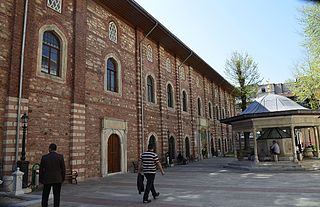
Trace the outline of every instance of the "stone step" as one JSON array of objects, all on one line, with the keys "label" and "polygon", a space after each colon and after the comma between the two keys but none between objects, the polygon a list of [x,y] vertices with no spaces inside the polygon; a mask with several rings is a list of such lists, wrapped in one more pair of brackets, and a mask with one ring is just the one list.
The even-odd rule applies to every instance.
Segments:
[{"label": "stone step", "polygon": [[252,171],[305,171],[306,169],[302,167],[299,163],[289,162],[290,161],[286,162],[287,161],[275,163],[276,162],[261,162],[257,164],[253,163],[255,162],[245,161],[239,161],[235,162],[227,163],[228,164],[223,167],[228,168],[229,168],[245,170]]}]

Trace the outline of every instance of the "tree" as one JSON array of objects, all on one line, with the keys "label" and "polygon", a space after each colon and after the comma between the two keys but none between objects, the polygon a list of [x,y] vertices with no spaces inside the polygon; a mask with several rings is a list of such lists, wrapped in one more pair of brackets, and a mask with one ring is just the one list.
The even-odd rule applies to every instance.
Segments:
[{"label": "tree", "polygon": [[305,61],[296,67],[296,71],[294,75],[296,80],[294,81],[290,81],[292,86],[291,89],[293,93],[297,98],[301,102],[306,102],[308,106],[312,109],[319,109],[320,107],[320,48],[320,3],[314,3],[316,4],[306,5],[302,11],[303,16],[301,22],[303,26],[305,38],[305,42],[304,45],[306,49],[307,57]]},{"label": "tree", "polygon": [[309,61],[297,67],[295,75],[296,79],[295,81],[290,80],[291,89],[293,93],[297,98],[297,101],[306,103],[306,106],[310,108],[315,110],[320,108],[320,69],[319,64],[316,63],[310,60]]},{"label": "tree", "polygon": [[233,52],[231,58],[226,61],[225,68],[225,73],[230,82],[234,84],[236,88],[235,94],[236,98],[240,101],[241,110],[243,111],[245,110],[250,99],[256,95],[258,89],[258,85],[262,80],[258,71],[258,65],[253,60],[253,58],[246,53]]}]

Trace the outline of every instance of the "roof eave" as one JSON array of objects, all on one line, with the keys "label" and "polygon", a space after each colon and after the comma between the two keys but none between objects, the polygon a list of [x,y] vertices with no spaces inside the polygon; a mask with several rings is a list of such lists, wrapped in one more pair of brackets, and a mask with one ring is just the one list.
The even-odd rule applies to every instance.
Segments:
[{"label": "roof eave", "polygon": [[231,92],[235,91],[234,90],[234,86],[225,79],[208,64],[178,38],[173,34],[164,26],[156,19],[144,9],[139,4],[132,0],[100,0],[100,2],[104,4],[109,8],[115,12],[125,20],[131,24],[145,32],[148,32],[158,21],[158,25],[148,38],[150,38],[161,45],[167,50],[175,54],[179,59],[184,60],[192,51],[193,55],[186,61],[186,64],[198,70],[201,74],[206,75],[209,79],[213,80],[216,84],[222,87]]}]

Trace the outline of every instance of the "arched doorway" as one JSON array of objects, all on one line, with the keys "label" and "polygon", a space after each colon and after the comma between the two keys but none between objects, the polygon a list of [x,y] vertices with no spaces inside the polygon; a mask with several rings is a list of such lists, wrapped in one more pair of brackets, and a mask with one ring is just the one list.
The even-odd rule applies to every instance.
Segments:
[{"label": "arched doorway", "polygon": [[210,141],[211,145],[211,155],[214,156],[215,156],[214,142],[214,139],[212,133],[211,135],[211,143]]},{"label": "arched doorway", "polygon": [[121,155],[120,140],[118,136],[119,135],[113,134],[109,137],[108,142],[108,173],[113,173],[122,171],[121,170],[120,163],[121,159]]},{"label": "arched doorway", "polygon": [[149,137],[149,144],[153,145],[154,149],[154,152],[158,151],[156,149],[157,146],[156,141],[156,137],[155,139],[154,135],[151,135],[150,139]]},{"label": "arched doorway", "polygon": [[187,136],[185,139],[185,146],[186,152],[186,156],[189,160],[190,156],[190,144],[189,139]]},{"label": "arched doorway", "polygon": [[170,164],[171,164],[173,159],[175,159],[175,139],[171,136],[169,139],[169,156]]}]

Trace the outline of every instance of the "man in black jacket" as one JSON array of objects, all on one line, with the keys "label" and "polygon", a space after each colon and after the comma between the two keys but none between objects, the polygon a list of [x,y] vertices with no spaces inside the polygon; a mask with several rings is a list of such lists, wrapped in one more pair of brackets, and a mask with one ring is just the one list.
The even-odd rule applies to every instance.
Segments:
[{"label": "man in black jacket", "polygon": [[60,197],[61,185],[63,182],[65,178],[65,165],[63,155],[56,153],[57,146],[53,143],[49,145],[49,153],[46,155],[42,156],[39,173],[39,179],[42,184],[44,184],[42,196],[42,207],[47,207],[48,205],[48,198],[50,193],[51,187],[53,188],[54,202],[54,207],[59,207],[60,201]]}]

